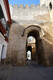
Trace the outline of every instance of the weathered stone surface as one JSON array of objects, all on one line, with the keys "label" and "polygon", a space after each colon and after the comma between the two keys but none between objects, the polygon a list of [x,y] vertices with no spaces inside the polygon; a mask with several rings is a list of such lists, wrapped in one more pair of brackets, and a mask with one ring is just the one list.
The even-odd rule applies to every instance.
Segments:
[{"label": "weathered stone surface", "polygon": [[[27,34],[28,34],[28,32],[29,32],[34,29],[35,30],[36,28],[33,27],[29,28],[25,32],[26,35],[22,36],[24,28],[25,29],[25,26],[22,26],[16,23],[12,24],[12,26],[11,25],[10,36],[9,36],[8,54],[7,57],[10,57],[10,60],[12,64],[17,64],[17,65],[25,65],[26,64],[26,39],[27,39]],[[42,26],[40,26],[43,30],[44,31],[45,35],[42,37],[42,41],[43,41],[43,49],[44,49],[44,53],[45,55],[43,55],[43,58],[45,56],[46,60],[44,59],[44,63],[43,63],[44,66],[45,62],[46,61],[46,65],[49,65],[49,63],[50,63],[51,59],[49,59],[49,56],[51,56],[51,54],[53,52],[53,49],[52,49],[53,47],[52,46],[53,45],[53,36],[49,35],[52,34],[52,32],[51,33],[49,33],[50,32],[50,30],[48,31],[48,28],[49,26],[51,26],[50,28],[52,28],[51,30],[53,29],[50,23],[49,23],[50,25],[49,25],[47,28],[45,28],[48,25],[48,23]],[[50,49],[51,46],[51,49]],[[43,27],[43,26],[45,26]],[[48,44],[46,45],[46,44]],[[47,46],[49,46],[47,47]],[[46,30],[47,30],[47,31]],[[51,51],[50,51],[51,50]]]},{"label": "weathered stone surface", "polygon": [[[37,18],[39,16],[44,16],[48,14],[49,16],[49,11],[47,7],[46,9],[46,6],[41,7],[38,5],[35,7],[33,3],[30,7],[27,5],[24,7],[23,4],[20,4],[20,6],[18,8],[17,5],[13,5],[15,6],[13,7],[10,5],[11,16],[13,20],[15,20],[17,22],[23,20],[21,21],[25,21],[32,20],[30,21],[35,20],[33,21],[39,20],[34,18]],[[43,22],[43,19],[42,20]]]},{"label": "weathered stone surface", "polygon": [[26,7],[22,7],[24,6],[22,4],[21,7],[13,7],[12,12],[12,18],[13,22],[11,26],[9,39],[8,50],[7,59],[9,59],[9,60],[12,64],[16,64],[22,66],[20,65],[25,65],[26,63],[26,42],[28,34],[32,31],[35,31],[35,35],[33,36],[40,34],[39,35],[38,39],[37,36],[36,37],[37,43],[36,48],[37,46],[37,61],[41,64],[45,66],[49,66],[49,65],[53,64],[53,26],[52,22],[53,24],[52,16],[50,15],[53,15],[53,14],[50,14],[50,12],[49,12],[47,7],[43,5],[41,8],[39,5],[36,7],[33,5],[30,7],[29,8],[27,4]]}]

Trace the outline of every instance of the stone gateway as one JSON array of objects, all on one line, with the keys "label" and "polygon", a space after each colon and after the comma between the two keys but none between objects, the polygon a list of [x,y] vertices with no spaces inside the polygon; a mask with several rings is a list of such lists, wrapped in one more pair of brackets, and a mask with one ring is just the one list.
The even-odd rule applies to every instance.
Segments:
[{"label": "stone gateway", "polygon": [[[13,65],[15,65],[22,66],[27,64],[26,57],[27,59],[27,51],[30,50],[31,50],[32,54],[31,56],[33,57],[34,55],[34,58],[32,59],[36,60],[39,64],[45,65],[43,66],[48,66],[53,64],[53,22],[52,18],[53,6],[53,1],[51,0],[40,0],[40,5],[37,5],[36,7],[33,5],[30,6],[30,8],[27,4],[25,7],[21,4],[18,8],[18,5],[15,4],[14,6],[10,5],[10,9],[11,13],[12,23],[10,31],[9,41],[7,55],[7,62],[9,62]],[[35,37],[33,38],[37,41],[33,44],[36,45],[36,49],[35,47],[33,48],[31,44],[33,43],[30,44],[30,45],[32,49],[29,49],[27,48],[29,44],[27,44],[27,40],[29,36],[30,38],[30,36]],[[34,59],[35,57],[37,59]]]}]

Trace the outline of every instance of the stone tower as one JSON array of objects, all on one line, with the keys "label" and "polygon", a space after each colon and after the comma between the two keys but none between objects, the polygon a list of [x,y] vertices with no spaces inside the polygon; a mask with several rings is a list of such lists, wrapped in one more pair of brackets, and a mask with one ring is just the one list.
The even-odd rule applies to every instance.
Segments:
[{"label": "stone tower", "polygon": [[41,7],[44,3],[46,6],[47,7],[51,10],[53,7],[53,0],[40,0],[40,5]]},{"label": "stone tower", "polygon": [[14,64],[19,66],[28,64],[26,63],[26,59],[27,57],[26,55],[28,54],[26,54],[28,50],[27,41],[28,37],[33,36],[36,40],[36,48],[38,49],[34,49],[38,52],[34,52],[38,54],[37,55],[35,54],[34,53],[32,57],[34,59],[36,59],[36,58],[34,58],[34,55],[38,56],[37,57],[37,60],[38,63],[42,63],[41,64],[46,66],[51,65],[53,64],[53,23],[52,25],[53,21],[53,1],[51,0],[40,0],[40,6],[39,4],[35,6],[33,3],[30,7],[28,6],[30,5],[26,4],[25,8],[21,3],[19,7],[16,3],[14,6],[10,5],[10,10],[11,14],[12,24],[11,26],[9,40],[8,49],[7,53],[8,53],[7,57],[7,61],[11,62],[13,64],[14,66]]}]

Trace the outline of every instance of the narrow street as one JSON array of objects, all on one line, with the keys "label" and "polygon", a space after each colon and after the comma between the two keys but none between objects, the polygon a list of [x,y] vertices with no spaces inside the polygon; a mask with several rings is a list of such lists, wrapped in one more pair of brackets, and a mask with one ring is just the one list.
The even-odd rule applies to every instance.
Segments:
[{"label": "narrow street", "polygon": [[38,64],[36,63],[38,62],[30,62],[32,63],[28,63],[27,66],[23,67],[17,67],[9,65],[1,66],[0,69],[0,80],[53,80],[53,67],[44,67]]}]

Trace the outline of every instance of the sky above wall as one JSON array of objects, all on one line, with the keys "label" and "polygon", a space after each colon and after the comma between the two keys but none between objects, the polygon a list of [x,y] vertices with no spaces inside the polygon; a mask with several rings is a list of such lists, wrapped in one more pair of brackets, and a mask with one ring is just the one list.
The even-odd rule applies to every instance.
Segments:
[{"label": "sky above wall", "polygon": [[24,6],[27,4],[29,4],[30,7],[31,4],[35,4],[35,6],[38,4],[40,4],[40,0],[8,0],[9,2],[9,4],[15,5],[13,4],[18,4],[19,7],[19,4],[24,4]]}]

